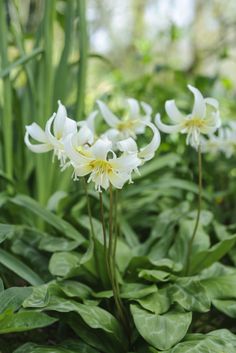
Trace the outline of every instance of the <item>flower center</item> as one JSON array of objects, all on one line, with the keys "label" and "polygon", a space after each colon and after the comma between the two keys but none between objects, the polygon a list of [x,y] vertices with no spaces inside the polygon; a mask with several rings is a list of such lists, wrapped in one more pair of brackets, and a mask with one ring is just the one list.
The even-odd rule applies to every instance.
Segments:
[{"label": "flower center", "polygon": [[102,174],[108,174],[112,172],[113,170],[112,166],[111,165],[108,161],[104,160],[94,160],[89,163],[89,164],[97,173]]},{"label": "flower center", "polygon": [[137,123],[138,121],[137,119],[133,120],[135,119],[128,119],[130,120],[125,120],[118,123],[117,128],[118,130],[123,131],[128,130],[132,130]]},{"label": "flower center", "polygon": [[196,117],[192,117],[194,118],[186,119],[184,122],[184,127],[187,128],[195,127],[197,128],[201,128],[205,126],[205,120],[201,118]]}]

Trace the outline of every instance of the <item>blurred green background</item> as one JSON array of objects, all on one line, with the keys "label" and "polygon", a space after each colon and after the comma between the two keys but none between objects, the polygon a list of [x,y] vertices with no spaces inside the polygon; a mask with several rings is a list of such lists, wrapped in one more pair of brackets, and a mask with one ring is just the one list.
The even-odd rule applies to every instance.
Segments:
[{"label": "blurred green background", "polygon": [[[35,121],[44,128],[45,122],[57,108],[57,100],[61,99],[68,109],[68,115],[76,120],[82,120],[95,106],[96,99],[103,99],[118,113],[124,97],[132,97],[145,101],[153,106],[154,113],[159,112],[164,115],[164,102],[168,99],[176,99],[180,108],[188,110],[192,104],[192,98],[186,88],[187,82],[197,86],[205,96],[212,95],[220,101],[222,121],[235,120],[236,103],[235,96],[236,79],[234,74],[236,66],[235,60],[236,50],[235,46],[236,26],[235,18],[236,4],[233,0],[222,1],[182,0],[114,0],[70,0],[66,1],[20,0],[8,1],[0,0],[0,27],[1,34],[0,49],[1,59],[0,82],[0,179],[2,195],[18,192],[29,194],[46,206],[54,193],[60,191],[67,192],[80,188],[79,184],[71,182],[71,170],[61,173],[56,162],[51,164],[51,154],[35,155],[27,150],[23,142],[25,125]],[[205,156],[205,187],[210,191],[216,191],[217,203],[226,202],[225,207],[231,209],[236,207],[232,197],[231,201],[224,201],[225,195],[233,195],[236,175],[235,158],[228,160],[223,156],[214,157]],[[173,151],[180,160],[179,168],[166,171],[184,179],[193,179],[196,164],[194,151],[185,148],[183,139],[176,136],[162,136],[162,144],[155,160]],[[155,180],[155,174],[151,174],[151,180]],[[216,181],[215,174],[219,175]]]}]

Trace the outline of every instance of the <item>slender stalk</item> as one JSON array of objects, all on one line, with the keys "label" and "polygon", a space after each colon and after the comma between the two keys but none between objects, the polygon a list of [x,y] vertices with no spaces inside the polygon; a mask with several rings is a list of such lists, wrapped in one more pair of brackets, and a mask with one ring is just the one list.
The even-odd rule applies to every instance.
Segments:
[{"label": "slender stalk", "polygon": [[[12,99],[12,94],[10,78],[9,74],[4,77],[3,82],[3,107],[1,121],[4,133],[3,135],[4,143],[4,149],[3,147],[4,155],[4,160],[5,170],[8,177],[12,179],[13,173],[13,126],[12,105],[11,103]],[[7,22],[6,4],[4,0],[0,0],[0,29],[1,37],[0,44],[1,66],[1,71],[5,69],[9,66],[7,49],[8,45],[8,35]]]},{"label": "slender stalk", "polygon": [[113,203],[113,193],[112,186],[110,183],[109,191],[110,195],[109,220],[109,241],[108,254],[109,262],[111,277],[111,281],[114,298],[118,314],[120,319],[123,324],[124,328],[129,329],[129,326],[126,317],[122,301],[120,297],[118,281],[117,282],[116,271],[116,261],[114,257],[116,251],[117,235],[114,236],[113,231],[113,222],[114,218]]},{"label": "slender stalk", "polygon": [[91,237],[93,241],[94,247],[94,254],[96,269],[99,270],[99,263],[97,254],[96,249],[96,244],[95,239],[96,241],[95,235],[93,223],[92,217],[92,213],[90,199],[88,192],[87,183],[85,177],[83,179],[84,184],[84,188],[86,197],[87,205],[88,217],[89,215],[90,231]]},{"label": "slender stalk", "polygon": [[187,257],[186,264],[186,275],[190,274],[189,273],[190,267],[190,262],[194,240],[196,235],[199,224],[201,211],[202,195],[202,160],[201,149],[199,145],[198,150],[198,207],[196,220],[194,228],[193,233],[189,242],[188,247]]},{"label": "slender stalk", "polygon": [[106,228],[105,223],[104,212],[103,201],[102,192],[99,192],[100,210],[100,217],[102,226],[103,236],[104,250],[104,254],[106,265],[107,271],[109,278],[111,278],[110,271],[108,255],[107,250],[107,241]]},{"label": "slender stalk", "polygon": [[79,17],[79,48],[80,52],[79,69],[78,75],[77,96],[77,101],[75,115],[78,120],[82,120],[84,111],[85,92],[86,86],[87,60],[88,62],[88,36],[87,32],[86,11],[86,0],[77,0]]}]

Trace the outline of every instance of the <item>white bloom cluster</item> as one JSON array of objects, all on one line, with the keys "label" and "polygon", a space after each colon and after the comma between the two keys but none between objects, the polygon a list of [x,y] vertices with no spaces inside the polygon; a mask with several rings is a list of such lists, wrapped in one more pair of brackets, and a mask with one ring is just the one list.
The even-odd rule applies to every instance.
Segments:
[{"label": "white bloom cluster", "polygon": [[[71,165],[74,170],[73,174],[75,180],[84,176],[88,176],[88,182],[94,182],[96,190],[101,191],[102,188],[107,189],[111,183],[116,188],[121,189],[127,181],[132,181],[132,174],[140,166],[153,157],[160,144],[160,133],[151,121],[152,108],[144,102],[139,103],[136,99],[128,99],[127,102],[130,108],[128,117],[124,119],[120,119],[112,113],[108,107],[102,102],[98,100],[98,104],[101,114],[105,121],[110,127],[105,133],[100,136],[96,136],[94,120],[98,112],[96,111],[91,113],[86,120],[77,123],[73,120],[67,117],[67,112],[65,107],[58,101],[58,109],[47,122],[44,131],[38,124],[34,123],[26,127],[25,142],[28,148],[35,153],[44,153],[52,150],[54,155],[59,159],[62,170]],[[151,129],[153,136],[149,144],[144,147],[139,148],[136,141],[139,134],[144,134],[147,127]],[[30,143],[30,138],[40,142],[35,144]]]},{"label": "white bloom cluster", "polygon": [[194,97],[194,103],[192,111],[190,114],[185,115],[181,112],[177,108],[174,100],[168,100],[165,105],[165,108],[168,115],[173,123],[172,125],[167,125],[162,122],[158,113],[156,116],[156,124],[160,130],[166,133],[174,133],[179,132],[183,134],[187,134],[186,143],[197,149],[199,146],[201,141],[200,136],[202,134],[208,135],[213,133],[221,126],[221,121],[219,111],[219,105],[217,100],[213,98],[204,98],[201,93],[198,89],[190,85],[188,85],[189,90],[193,93]]},{"label": "white bloom cluster", "polygon": [[236,122],[232,121],[230,121],[227,126],[221,127],[219,130],[217,135],[213,134],[209,135],[208,139],[202,137],[201,142],[201,146],[202,152],[207,153],[213,154],[215,155],[221,152],[225,154],[226,158],[231,158],[236,151]]},{"label": "white bloom cluster", "polygon": [[[101,114],[104,120],[109,127],[103,135],[97,136],[95,129],[95,119],[98,111],[92,112],[87,119],[76,123],[75,121],[67,117],[66,109],[58,100],[58,111],[47,121],[44,132],[36,123],[26,126],[25,142],[29,149],[36,153],[43,153],[51,150],[60,162],[62,170],[71,165],[74,170],[73,174],[75,180],[84,176],[88,176],[88,182],[94,182],[96,190],[107,189],[110,184],[119,189],[128,181],[132,182],[132,173],[147,161],[153,158],[160,144],[160,133],[151,121],[152,109],[148,104],[129,98],[126,102],[128,113],[121,119],[117,116],[101,101],[97,102]],[[174,100],[168,100],[165,105],[165,109],[173,124],[168,126],[162,122],[159,114],[156,115],[155,122],[158,128],[165,133],[174,133],[179,132],[187,135],[186,143],[197,149],[201,146],[203,151],[220,147],[229,157],[235,147],[236,127],[232,125],[230,130],[220,130],[219,135],[213,135],[221,124],[218,101],[213,98],[204,98],[197,88],[188,85],[189,90],[194,94],[194,105],[191,113],[186,115],[180,112],[176,106]],[[137,142],[139,136],[145,133],[147,127],[152,131],[152,139],[145,147],[139,148]],[[41,143],[32,145],[30,138]],[[208,140],[202,137],[202,135],[210,136]]]}]

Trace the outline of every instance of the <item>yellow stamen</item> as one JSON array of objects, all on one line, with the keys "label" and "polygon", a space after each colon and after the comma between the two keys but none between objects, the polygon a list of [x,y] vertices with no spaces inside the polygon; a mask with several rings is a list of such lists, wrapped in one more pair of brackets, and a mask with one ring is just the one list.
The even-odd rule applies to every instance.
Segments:
[{"label": "yellow stamen", "polygon": [[99,174],[108,174],[112,172],[113,170],[112,166],[111,165],[108,161],[102,160],[94,160],[89,163],[89,165],[94,169],[96,169]]},{"label": "yellow stamen", "polygon": [[133,129],[136,124],[137,124],[138,120],[136,119],[137,120],[131,119],[127,120],[125,120],[120,122],[117,126],[117,129],[121,131],[129,130]]},{"label": "yellow stamen", "polygon": [[195,127],[200,128],[204,127],[206,123],[204,119],[196,117],[193,118],[184,120],[184,127],[187,128]]}]

